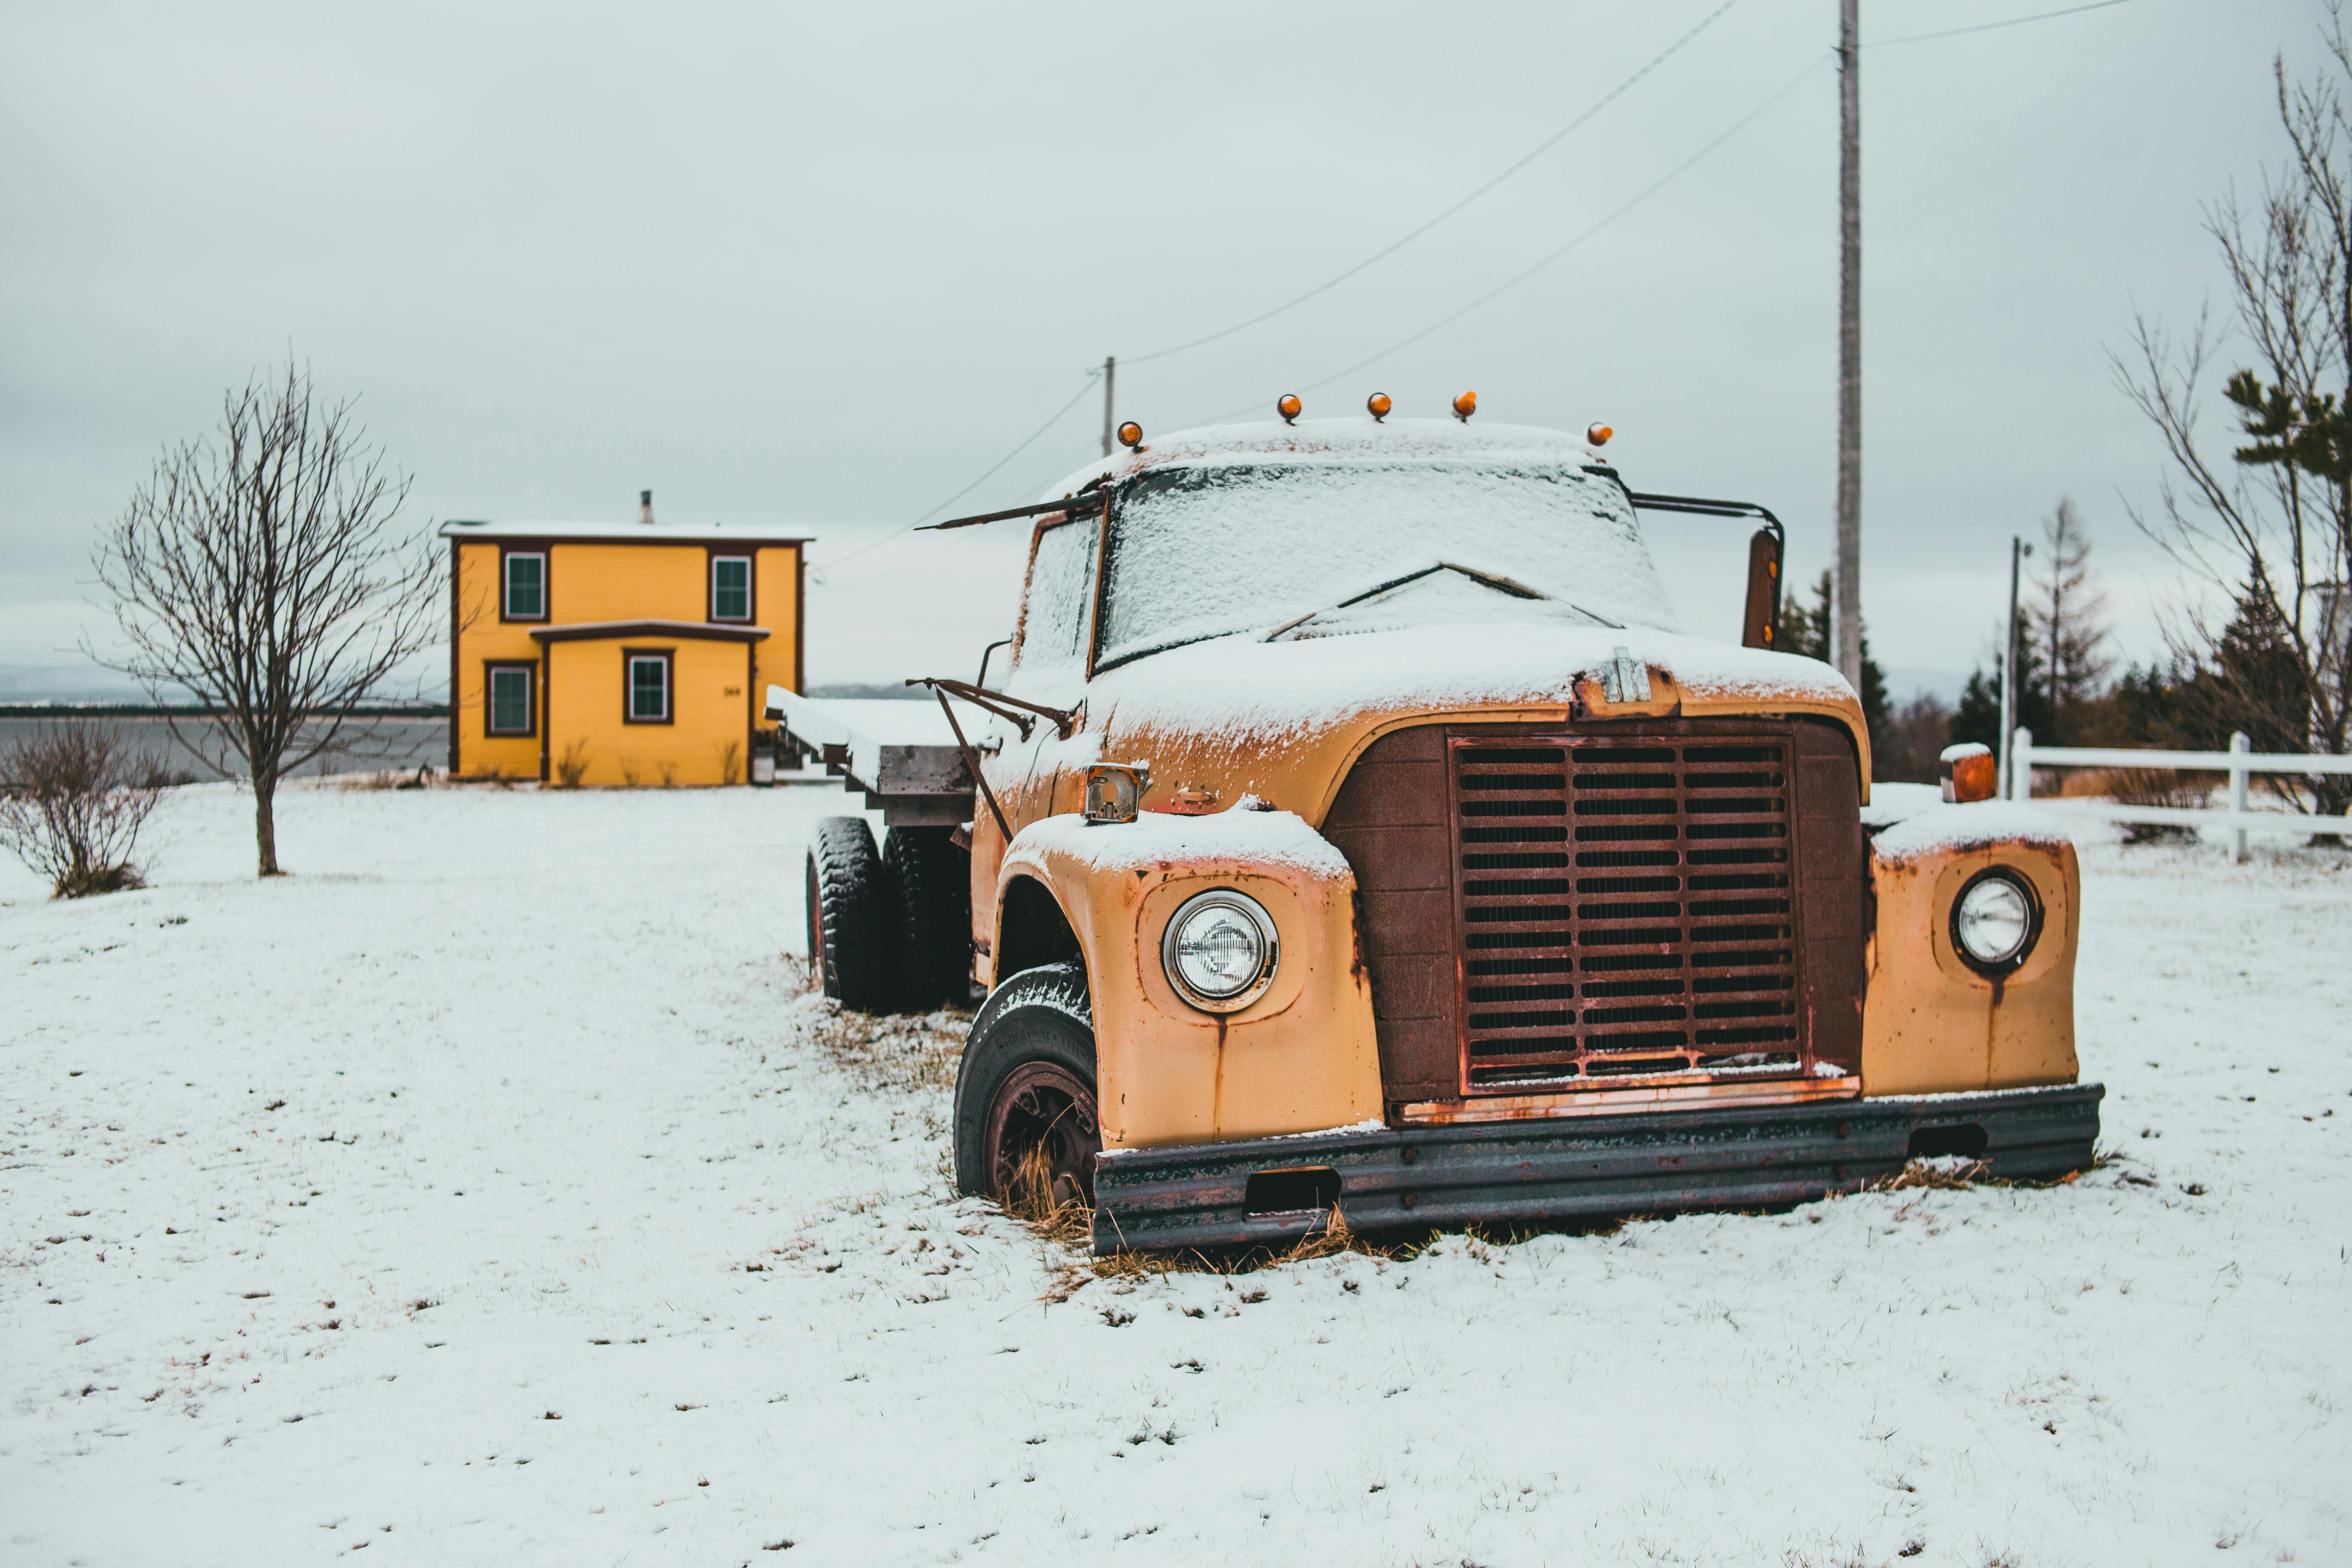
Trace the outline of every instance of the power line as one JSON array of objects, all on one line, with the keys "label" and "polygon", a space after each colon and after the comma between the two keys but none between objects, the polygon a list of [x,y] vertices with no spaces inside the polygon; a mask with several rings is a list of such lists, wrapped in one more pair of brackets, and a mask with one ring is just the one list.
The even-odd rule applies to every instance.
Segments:
[{"label": "power line", "polygon": [[1957,28],[1877,40],[1862,45],[1864,48],[1933,40],[1998,29],[2105,8],[2126,3],[2129,0],[2095,0],[2095,2],[2042,13]]},{"label": "power line", "polygon": [[1208,344],[1265,322],[1345,282],[1414,241],[1496,188],[1568,137],[1684,47],[1739,2],[1725,0],[1717,8],[1558,132],[1472,192],[1392,243],[1326,281],[1256,316],[1192,341],[1127,359],[1131,366]]},{"label": "power line", "polygon": [[[1785,98],[1823,65],[1829,57],[1816,58],[1762,102],[1664,175],[1562,246],[1440,320],[1354,364],[1294,390],[1310,391],[1349,376],[1458,321],[1570,254],[1638,206],[1715,152]],[[1255,403],[1214,417],[1213,424],[1259,406]]]},{"label": "power line", "polygon": [[827,569],[841,565],[913,531],[961,499],[1000,471],[1043,436],[1088,394],[1104,373],[1098,368],[1089,373],[1078,390],[1042,425],[986,470],[953,494],[913,520],[906,528],[884,536],[857,550],[831,561],[815,564]]},{"label": "power line", "polygon": [[[1335,288],[1421,237],[1501,184],[1563,141],[1682,49],[1739,2],[1725,1],[1565,126],[1479,186],[1399,239],[1318,286],[1266,311],[1206,336],[1129,359],[1129,364],[1145,363],[1212,343],[1268,321]],[[1309,392],[1351,375],[1462,319],[1576,250],[1715,152],[1794,90],[1822,62],[1816,59],[1748,113],[1675,167],[1572,239],[1446,316],[1358,363],[1298,388]],[[997,474],[1044,435],[1089,393],[1105,372],[1098,367],[1089,373],[1076,392],[1036,429],[979,476],[907,526],[821,566],[835,568],[913,531]],[[1973,26],[1872,41],[1867,47],[1930,41],[2063,17],[2126,4],[2130,0],[2095,0],[2089,4]],[[1216,416],[1213,423],[1247,413],[1258,405],[1252,404]]]}]

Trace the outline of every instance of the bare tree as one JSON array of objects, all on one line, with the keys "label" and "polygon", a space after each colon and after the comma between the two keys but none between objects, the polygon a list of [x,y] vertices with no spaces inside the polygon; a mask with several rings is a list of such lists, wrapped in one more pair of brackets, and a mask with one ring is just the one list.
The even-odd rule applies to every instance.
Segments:
[{"label": "bare tree", "polygon": [[2060,743],[2078,743],[2072,721],[2083,706],[2098,696],[2114,662],[2104,649],[2108,637],[2105,595],[2095,586],[2089,568],[2090,543],[2072,498],[2061,498],[2052,516],[2044,521],[2043,566],[2036,586],[2044,602],[2031,612],[2034,632],[2043,647],[2055,733]]},{"label": "bare tree", "polygon": [[[2250,728],[2302,740],[2314,752],[2343,753],[2347,739],[2346,620],[2336,607],[2352,579],[2352,414],[2344,398],[2352,366],[2352,123],[2344,94],[2352,81],[2352,50],[2338,0],[2329,0],[2324,37],[2329,62],[2314,80],[2291,82],[2281,57],[2274,61],[2275,100],[2291,153],[2250,206],[2232,192],[2205,213],[2230,281],[2236,332],[2225,331],[2204,311],[2185,339],[2139,314],[2127,353],[2109,356],[2118,384],[2158,429],[2169,462],[2153,514],[2134,510],[2134,521],[2205,585],[2227,595],[2228,613],[2185,610],[2172,627],[2177,649],[2200,658]],[[2226,353],[2252,357],[2221,388],[2248,442],[2217,459],[2200,435],[2204,390]],[[2313,778],[2310,786],[2319,810],[2340,813],[2350,791],[2343,779]],[[2238,655],[2250,626],[2286,658],[2250,661]]]},{"label": "bare tree", "polygon": [[162,796],[156,762],[92,723],[48,726],[12,746],[0,763],[9,784],[0,798],[0,846],[51,883],[54,897],[75,898],[143,886],[142,876],[132,858],[139,833]]},{"label": "bare tree", "polygon": [[281,779],[323,752],[364,750],[353,735],[353,710],[388,695],[403,667],[435,640],[436,564],[423,540],[393,528],[410,483],[369,446],[347,403],[318,405],[307,373],[291,364],[225,394],[222,426],[215,438],[168,447],[99,549],[93,564],[131,652],[119,662],[91,656],[140,679],[159,701],[176,690],[191,694],[207,720],[204,733],[183,741],[217,772],[248,777],[254,794],[259,875],[280,875],[274,826],[274,796]]}]

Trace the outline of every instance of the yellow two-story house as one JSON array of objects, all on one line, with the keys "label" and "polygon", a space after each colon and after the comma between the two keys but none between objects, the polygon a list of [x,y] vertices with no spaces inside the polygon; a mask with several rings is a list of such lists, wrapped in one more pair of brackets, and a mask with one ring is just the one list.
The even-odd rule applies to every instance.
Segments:
[{"label": "yellow two-story house", "polygon": [[457,778],[533,779],[565,785],[713,785],[748,781],[753,752],[763,743],[758,695],[770,682],[801,689],[803,679],[804,539],[718,524],[677,525],[652,521],[649,492],[637,523],[448,521],[439,531],[450,543],[451,637],[449,771]]}]

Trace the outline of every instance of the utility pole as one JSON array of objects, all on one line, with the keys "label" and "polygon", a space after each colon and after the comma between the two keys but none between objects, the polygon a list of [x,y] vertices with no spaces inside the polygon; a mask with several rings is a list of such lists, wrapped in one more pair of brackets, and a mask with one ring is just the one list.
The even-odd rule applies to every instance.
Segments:
[{"label": "utility pole", "polygon": [[1835,663],[1857,692],[1862,687],[1861,616],[1859,577],[1861,537],[1861,251],[1857,0],[1841,0],[1841,27],[1838,52],[1841,75],[1841,247],[1839,408],[1835,595]]},{"label": "utility pole", "polygon": [[2021,559],[2031,554],[2031,546],[2012,535],[2011,577],[2004,649],[2001,659],[2000,712],[1998,751],[1998,798],[2011,798],[2012,741],[2016,726],[2018,689],[2016,680],[2020,638],[2020,584]]},{"label": "utility pole", "polygon": [[1115,357],[1107,355],[1103,367],[1104,396],[1101,455],[1108,459],[1113,450],[1115,436],[1114,399]]}]

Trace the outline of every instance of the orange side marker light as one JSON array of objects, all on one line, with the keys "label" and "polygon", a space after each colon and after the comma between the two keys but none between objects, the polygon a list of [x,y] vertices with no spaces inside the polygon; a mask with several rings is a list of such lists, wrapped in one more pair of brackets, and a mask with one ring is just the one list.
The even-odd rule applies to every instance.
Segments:
[{"label": "orange side marker light", "polygon": [[1981,743],[1969,742],[1947,747],[1939,757],[1942,794],[1945,802],[1962,803],[1990,800],[1994,797],[1997,783],[1997,760],[1990,749]]},{"label": "orange side marker light", "polygon": [[1276,405],[1277,412],[1286,424],[1294,424],[1304,407],[1300,399],[1296,394],[1286,394],[1279,398]]},{"label": "orange side marker light", "polygon": [[1465,424],[1477,409],[1477,395],[1475,391],[1465,390],[1453,400],[1452,408],[1457,418]]},{"label": "orange side marker light", "polygon": [[1139,423],[1129,421],[1119,425],[1117,433],[1118,439],[1131,450],[1139,450],[1143,440],[1143,431]]},{"label": "orange side marker light", "polygon": [[1366,406],[1376,422],[1383,421],[1393,406],[1392,400],[1386,393],[1375,393],[1368,398]]}]

